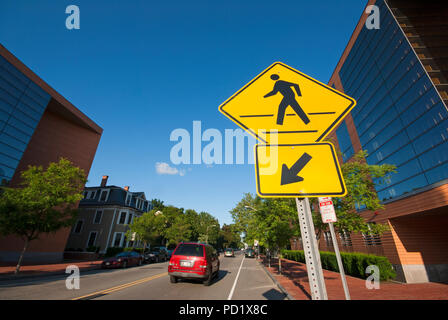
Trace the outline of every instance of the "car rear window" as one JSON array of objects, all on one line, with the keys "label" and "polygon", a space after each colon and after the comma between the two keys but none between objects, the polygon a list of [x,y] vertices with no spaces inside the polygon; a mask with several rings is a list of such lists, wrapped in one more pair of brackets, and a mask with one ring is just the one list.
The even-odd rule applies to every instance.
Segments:
[{"label": "car rear window", "polygon": [[204,255],[203,250],[203,246],[194,244],[183,244],[179,246],[174,253],[174,255],[190,256],[203,257]]}]

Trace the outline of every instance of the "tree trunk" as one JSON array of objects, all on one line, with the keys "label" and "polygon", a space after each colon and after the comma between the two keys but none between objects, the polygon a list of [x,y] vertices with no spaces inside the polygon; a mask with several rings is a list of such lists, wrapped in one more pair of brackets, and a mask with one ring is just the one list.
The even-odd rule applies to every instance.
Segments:
[{"label": "tree trunk", "polygon": [[25,253],[28,247],[29,243],[29,239],[28,238],[24,240],[26,241],[25,242],[24,247],[19,258],[18,264],[17,264],[15,272],[15,275],[18,275],[20,270],[21,264]]},{"label": "tree trunk", "polygon": [[278,258],[279,260],[279,273],[281,274],[282,273],[281,262],[281,255],[280,253],[278,257],[280,258]]}]

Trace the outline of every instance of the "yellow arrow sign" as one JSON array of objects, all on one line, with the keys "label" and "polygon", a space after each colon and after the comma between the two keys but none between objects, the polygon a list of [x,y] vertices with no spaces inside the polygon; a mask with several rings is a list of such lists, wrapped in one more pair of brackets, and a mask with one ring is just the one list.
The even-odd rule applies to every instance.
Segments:
[{"label": "yellow arrow sign", "polygon": [[248,131],[262,143],[281,143],[318,142],[323,140],[342,120],[357,103],[354,99],[290,67],[280,62],[276,62],[269,67],[226,101],[218,108],[221,112],[244,129]]},{"label": "yellow arrow sign", "polygon": [[255,161],[257,188],[257,192],[260,197],[313,197],[334,196],[341,197],[346,194],[346,187],[333,145],[326,142],[324,143],[292,144],[276,145],[263,145],[259,144],[255,146]]}]

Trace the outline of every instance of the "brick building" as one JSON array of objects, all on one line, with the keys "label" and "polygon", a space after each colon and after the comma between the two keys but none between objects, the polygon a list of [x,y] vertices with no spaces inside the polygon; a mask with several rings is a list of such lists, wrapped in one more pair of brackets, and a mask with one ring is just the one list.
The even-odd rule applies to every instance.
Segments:
[{"label": "brick building", "polygon": [[[378,212],[370,212],[360,207],[359,213],[370,223],[387,223],[391,230],[380,237],[372,234],[359,234],[339,233],[338,241],[342,251],[354,251],[387,256],[397,271],[397,280],[410,283],[431,281],[448,282],[448,139],[448,113],[447,109],[448,93],[448,7],[441,1],[383,0],[370,0],[366,5],[376,5],[379,10],[380,29],[373,29],[366,27],[367,13],[363,13],[329,81],[329,85],[357,100],[357,106],[330,135],[342,153],[341,162],[349,161],[353,154],[361,150],[368,150],[367,163],[372,164],[390,163],[397,166],[397,171],[386,184],[379,186],[376,190],[386,209]],[[330,234],[324,234],[320,241],[321,249],[332,250]]]},{"label": "brick building", "polygon": [[[82,169],[88,175],[102,132],[101,128],[35,74],[4,47],[0,44],[0,178],[3,185],[15,186],[19,181],[21,172],[27,169],[28,165],[41,165],[45,167],[51,162],[57,162],[61,157],[65,157]],[[69,233],[69,229],[64,229],[55,234],[44,235],[38,240],[31,242],[28,251],[25,255],[24,262],[56,262],[62,260],[65,246]],[[5,237],[0,235],[0,261],[12,261],[16,262],[23,247],[23,241],[16,237],[11,236]]]}]

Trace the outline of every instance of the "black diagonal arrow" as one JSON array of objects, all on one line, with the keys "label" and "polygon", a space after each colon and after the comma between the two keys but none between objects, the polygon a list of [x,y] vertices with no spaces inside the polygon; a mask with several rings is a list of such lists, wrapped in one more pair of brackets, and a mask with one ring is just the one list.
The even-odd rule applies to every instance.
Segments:
[{"label": "black diagonal arrow", "polygon": [[281,185],[289,184],[299,182],[304,180],[304,178],[297,176],[298,174],[306,165],[312,158],[309,154],[305,153],[295,162],[295,164],[290,168],[288,168],[286,164],[283,164],[282,166]]}]

